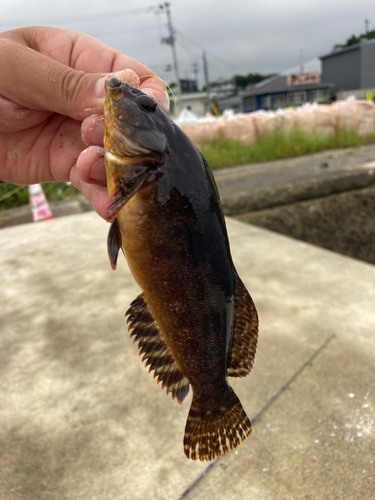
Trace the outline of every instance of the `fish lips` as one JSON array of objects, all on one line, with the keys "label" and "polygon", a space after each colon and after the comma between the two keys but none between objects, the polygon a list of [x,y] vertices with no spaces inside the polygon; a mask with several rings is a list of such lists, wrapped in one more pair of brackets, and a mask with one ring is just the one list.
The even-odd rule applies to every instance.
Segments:
[{"label": "fish lips", "polygon": [[159,163],[163,163],[167,149],[167,141],[162,129],[162,112],[153,98],[126,83],[122,83],[119,79],[113,77],[106,81],[106,96],[104,110],[106,129],[109,136],[109,145],[113,145],[117,151],[113,151],[114,154],[121,154],[125,156],[147,156]]}]

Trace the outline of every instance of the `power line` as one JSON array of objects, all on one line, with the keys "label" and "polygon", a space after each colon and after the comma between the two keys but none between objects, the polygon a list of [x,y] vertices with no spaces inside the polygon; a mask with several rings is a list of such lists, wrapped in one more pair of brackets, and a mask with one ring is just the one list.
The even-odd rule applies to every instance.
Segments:
[{"label": "power line", "polygon": [[39,17],[35,18],[21,19],[17,18],[13,20],[9,20],[0,23],[1,26],[11,26],[25,24],[30,24],[35,25],[35,23],[47,24],[50,23],[82,23],[106,20],[112,20],[110,19],[126,16],[136,15],[151,12],[159,7],[149,6],[151,7],[140,9],[135,9],[124,11],[125,10],[106,13],[87,14],[81,15],[61,16],[41,18]]},{"label": "power line", "polygon": [[[204,51],[203,47],[202,47],[185,35],[179,30],[175,29],[175,32],[184,39],[188,42],[196,47],[202,52]],[[233,66],[233,63],[225,60],[216,55],[210,51],[206,51],[206,53],[208,53],[210,57],[216,59],[225,65]]]},{"label": "power line", "polygon": [[186,45],[183,41],[179,40],[176,37],[176,43],[182,48],[183,48],[190,57],[196,55],[195,53],[191,51],[191,49],[186,46]]},{"label": "power line", "polygon": [[121,29],[115,30],[101,31],[99,27],[98,29],[94,28],[88,33],[89,30],[87,30],[87,34],[89,34],[93,33],[93,35],[91,35],[97,37],[95,38],[102,37],[103,37],[111,35],[122,37],[120,36],[126,36],[132,33],[135,33],[143,31],[153,31],[157,29],[157,27],[155,26],[142,26],[142,27],[131,29],[133,30],[127,30]]}]

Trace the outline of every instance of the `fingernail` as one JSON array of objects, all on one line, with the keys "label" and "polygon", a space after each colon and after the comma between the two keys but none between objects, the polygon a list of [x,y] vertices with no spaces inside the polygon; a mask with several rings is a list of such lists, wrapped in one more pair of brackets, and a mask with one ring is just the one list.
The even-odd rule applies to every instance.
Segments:
[{"label": "fingernail", "polygon": [[104,184],[106,184],[106,176],[104,162],[104,157],[100,157],[96,162],[92,168],[90,174],[90,178],[94,180],[98,181]]},{"label": "fingernail", "polygon": [[95,88],[95,92],[97,97],[100,98],[104,98],[105,96],[105,81],[108,79],[109,75],[102,77],[97,81]]},{"label": "fingernail", "polygon": [[100,118],[92,127],[89,131],[88,136],[89,144],[92,145],[97,145],[102,146],[103,144],[104,130],[104,119],[105,118],[101,117]]}]

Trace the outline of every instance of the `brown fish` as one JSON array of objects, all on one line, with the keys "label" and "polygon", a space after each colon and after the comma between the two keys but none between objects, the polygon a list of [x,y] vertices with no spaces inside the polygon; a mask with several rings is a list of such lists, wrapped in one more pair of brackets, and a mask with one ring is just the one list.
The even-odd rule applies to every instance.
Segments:
[{"label": "brown fish", "polygon": [[162,388],[181,404],[192,386],[193,397],[184,435],[184,452],[190,459],[211,460],[236,447],[251,433],[251,424],[238,398],[228,383],[227,376],[238,377],[246,376],[252,368],[258,337],[258,318],[252,299],[239,277],[232,262],[225,223],[214,179],[203,156],[176,124],[159,108],[154,100],[137,89],[113,77],[106,82],[106,97],[104,110],[105,130],[105,161],[109,193],[112,199],[108,209],[108,218],[114,217],[108,236],[108,248],[111,265],[115,270],[119,249],[123,250],[134,278],[143,291],[132,303],[126,314],[131,335],[138,344],[139,353]]}]

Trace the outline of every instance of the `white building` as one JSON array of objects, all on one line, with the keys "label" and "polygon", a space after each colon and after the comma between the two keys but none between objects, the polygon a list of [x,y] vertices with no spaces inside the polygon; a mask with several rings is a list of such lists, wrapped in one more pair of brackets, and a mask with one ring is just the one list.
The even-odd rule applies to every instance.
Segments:
[{"label": "white building", "polygon": [[[199,117],[203,117],[205,115],[206,109],[207,94],[204,92],[198,92],[196,93],[186,94],[182,94],[180,97],[179,112],[183,109],[187,109]],[[170,97],[170,108],[169,115],[173,120],[176,116],[175,103],[172,97]],[[216,97],[216,94],[210,92],[210,101]]]}]

